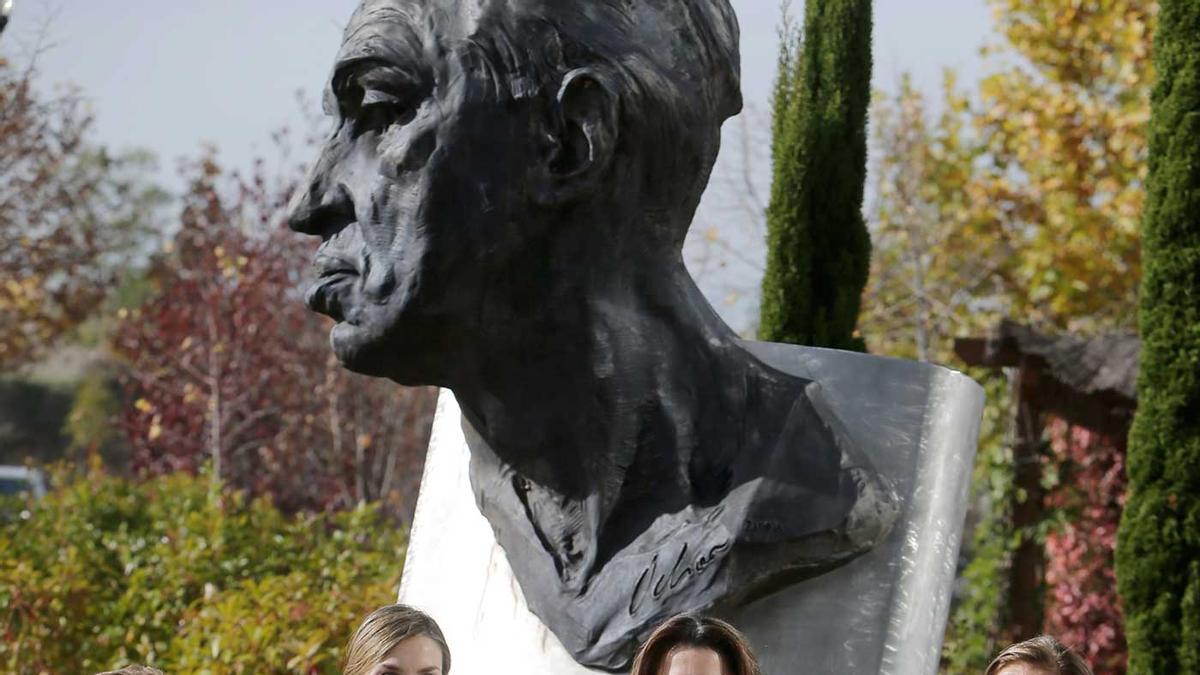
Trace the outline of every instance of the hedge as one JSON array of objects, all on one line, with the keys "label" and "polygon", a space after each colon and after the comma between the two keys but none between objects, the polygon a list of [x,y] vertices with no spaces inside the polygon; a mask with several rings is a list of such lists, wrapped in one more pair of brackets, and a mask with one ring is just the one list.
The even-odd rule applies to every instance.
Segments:
[{"label": "hedge", "polygon": [[343,645],[363,615],[394,599],[406,540],[369,505],[334,515],[284,516],[268,502],[229,493],[211,499],[209,478],[180,474],[139,482],[104,476],[94,471],[73,479],[57,473],[64,485],[36,504],[8,498],[0,503],[0,671],[20,675],[48,673],[92,673],[135,663],[158,667],[169,673],[339,673]]}]

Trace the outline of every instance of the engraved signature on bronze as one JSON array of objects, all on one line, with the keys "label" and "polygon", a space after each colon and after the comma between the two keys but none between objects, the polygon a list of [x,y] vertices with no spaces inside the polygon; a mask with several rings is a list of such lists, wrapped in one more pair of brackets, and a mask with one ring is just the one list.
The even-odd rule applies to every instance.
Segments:
[{"label": "engraved signature on bronze", "polygon": [[704,552],[699,555],[689,564],[687,560],[690,548],[688,544],[684,544],[669,571],[663,573],[659,568],[660,554],[655,554],[650,563],[639,576],[630,600],[629,615],[635,615],[641,607],[648,594],[649,598],[656,602],[660,601],[666,594],[692,578],[700,575],[714,563],[718,557],[727,552],[731,547],[731,541],[727,539],[719,543],[711,546]]}]

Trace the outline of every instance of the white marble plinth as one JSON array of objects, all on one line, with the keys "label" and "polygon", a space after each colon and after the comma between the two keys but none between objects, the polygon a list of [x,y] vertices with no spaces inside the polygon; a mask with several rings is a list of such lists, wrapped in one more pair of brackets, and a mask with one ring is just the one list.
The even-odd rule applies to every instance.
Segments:
[{"label": "white marble plinth", "polygon": [[[954,577],[983,401],[982,389],[968,377],[941,367],[858,354],[749,342],[746,347],[773,367],[820,382],[834,409],[878,469],[892,481],[902,499],[901,519],[882,546],[844,567],[723,615],[748,634],[768,675],[812,674],[931,675],[936,673]],[[524,675],[581,675],[600,672],[578,666],[551,632],[531,614],[505,556],[476,506],[468,477],[469,453],[460,424],[460,410],[452,394],[441,392],[399,598],[430,613],[441,625],[453,652],[453,675],[488,675],[512,672]]]}]

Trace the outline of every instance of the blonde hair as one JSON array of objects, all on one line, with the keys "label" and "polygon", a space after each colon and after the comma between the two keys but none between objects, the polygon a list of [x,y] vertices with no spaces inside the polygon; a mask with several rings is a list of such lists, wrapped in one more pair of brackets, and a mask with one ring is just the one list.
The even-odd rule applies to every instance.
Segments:
[{"label": "blonde hair", "polygon": [[634,660],[631,675],[657,675],[669,654],[677,647],[687,647],[709,649],[718,654],[733,675],[760,675],[758,663],[743,635],[729,623],[716,619],[684,614],[670,619],[657,628],[639,650]]},{"label": "blonde hair", "polygon": [[409,638],[423,636],[430,638],[440,646],[442,653],[442,672],[446,675],[450,672],[451,657],[447,642],[439,626],[429,615],[406,605],[396,604],[380,608],[366,617],[347,645],[344,675],[367,675],[374,666],[379,664],[399,643]]},{"label": "blonde hair", "polygon": [[985,675],[994,675],[1007,666],[1017,664],[1025,664],[1040,667],[1056,675],[1093,675],[1093,671],[1081,657],[1053,637],[1044,635],[1008,647],[997,656],[987,668]]}]

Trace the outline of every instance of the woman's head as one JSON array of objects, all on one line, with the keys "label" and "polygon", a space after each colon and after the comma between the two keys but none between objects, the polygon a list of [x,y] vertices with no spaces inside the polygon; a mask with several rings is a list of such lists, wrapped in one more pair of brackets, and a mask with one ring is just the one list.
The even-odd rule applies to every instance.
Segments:
[{"label": "woman's head", "polygon": [[1091,669],[1081,657],[1050,636],[1041,636],[1008,647],[995,658],[986,671],[984,675],[1094,675]]},{"label": "woman's head", "polygon": [[383,607],[369,615],[358,629],[348,644],[344,675],[448,675],[452,661],[447,642],[436,622],[426,614],[408,606],[397,604]]},{"label": "woman's head", "polygon": [[639,650],[635,658],[631,675],[759,675],[758,664],[745,639],[733,626],[720,620],[689,615],[680,615],[669,620],[656,629]]}]

